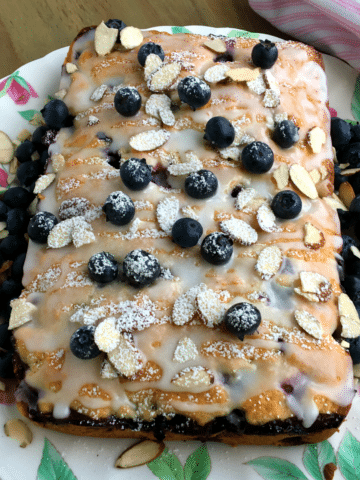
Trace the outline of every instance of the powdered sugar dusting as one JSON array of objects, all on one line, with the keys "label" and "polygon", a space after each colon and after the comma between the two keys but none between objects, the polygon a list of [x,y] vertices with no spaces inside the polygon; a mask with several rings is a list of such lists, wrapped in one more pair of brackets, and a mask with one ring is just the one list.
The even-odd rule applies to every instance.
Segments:
[{"label": "powdered sugar dusting", "polygon": [[158,204],[156,212],[158,222],[162,230],[171,236],[172,227],[176,220],[178,215],[179,209],[179,200],[175,197],[169,197],[171,198],[166,198],[160,201]]}]

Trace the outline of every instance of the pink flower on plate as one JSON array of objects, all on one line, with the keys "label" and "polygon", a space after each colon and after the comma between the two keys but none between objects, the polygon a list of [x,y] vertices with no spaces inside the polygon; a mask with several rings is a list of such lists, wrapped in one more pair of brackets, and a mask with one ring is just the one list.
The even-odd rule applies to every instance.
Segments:
[{"label": "pink flower on plate", "polygon": [[331,117],[337,117],[338,115],[336,109],[335,109],[331,107],[329,107],[329,112],[330,110]]},{"label": "pink flower on plate", "polygon": [[19,70],[5,79],[0,83],[0,98],[6,94],[18,105],[23,105],[27,103],[31,97],[37,98],[38,95],[31,85],[22,77],[19,74]]},{"label": "pink flower on plate", "polygon": [[0,167],[0,187],[6,187],[8,186],[7,183],[8,174],[4,169]]}]

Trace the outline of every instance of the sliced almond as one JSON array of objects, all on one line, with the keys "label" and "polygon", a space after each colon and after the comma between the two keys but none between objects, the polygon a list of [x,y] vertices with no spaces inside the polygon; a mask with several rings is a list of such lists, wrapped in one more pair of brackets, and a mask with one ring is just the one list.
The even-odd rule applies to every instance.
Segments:
[{"label": "sliced almond", "polygon": [[325,243],[325,239],[324,234],[309,222],[306,222],[304,226],[305,233],[304,240],[304,245],[307,247],[315,250],[323,247]]},{"label": "sliced almond", "polygon": [[324,197],[323,199],[331,208],[335,210],[340,209],[345,211],[349,210],[347,208],[336,195],[337,194],[334,194],[330,197]]},{"label": "sliced almond", "polygon": [[280,103],[280,94],[279,90],[267,89],[266,88],[265,94],[263,100],[264,106],[267,108],[276,108]]},{"label": "sliced almond", "polygon": [[92,101],[96,102],[100,101],[103,97],[108,88],[109,87],[105,84],[103,84],[101,85],[95,89],[90,98]]},{"label": "sliced almond", "polygon": [[172,378],[171,383],[179,387],[186,388],[191,388],[201,386],[210,386],[214,382],[214,378],[210,371],[204,367],[200,366],[198,367],[189,367],[183,370],[177,374]]},{"label": "sliced almond", "polygon": [[128,50],[132,49],[138,46],[142,43],[143,39],[143,35],[140,29],[139,29],[135,27],[130,26],[126,27],[120,31],[120,40],[123,47]]},{"label": "sliced almond", "polygon": [[360,253],[359,249],[355,246],[354,245],[350,247],[351,252],[352,250],[353,255],[360,259]]},{"label": "sliced almond", "polygon": [[172,316],[172,320],[174,324],[179,325],[184,325],[192,320],[193,316],[195,315],[196,309],[195,301],[198,294],[207,287],[203,284],[193,287],[176,299],[173,307]]},{"label": "sliced almond", "polygon": [[178,216],[179,212],[179,200],[175,197],[165,197],[164,199],[160,200],[157,206],[156,212],[157,220],[162,230],[169,235],[171,235],[172,228]]},{"label": "sliced almond", "polygon": [[359,172],[360,170],[360,168],[353,168],[351,169],[346,169],[341,172],[342,175],[349,176],[353,175]]},{"label": "sliced almond", "polygon": [[206,40],[208,41],[204,42],[204,46],[217,53],[225,53],[227,48],[225,43],[222,39],[218,38],[214,38],[216,39]]},{"label": "sliced almond", "polygon": [[173,358],[173,362],[184,363],[190,360],[194,360],[198,355],[199,353],[195,344],[190,338],[185,337],[179,341],[175,350]]},{"label": "sliced almond", "polygon": [[67,74],[71,74],[78,70],[78,68],[74,63],[68,62],[67,62],[65,66]]},{"label": "sliced almond", "polygon": [[181,163],[173,163],[168,166],[168,172],[172,175],[177,176],[182,175],[186,175],[190,173],[196,172],[203,167],[202,163],[198,157],[192,152],[185,152],[185,161]]},{"label": "sliced almond", "polygon": [[0,131],[0,164],[5,164],[10,163],[14,156],[14,146],[11,140],[7,134],[2,131]]},{"label": "sliced almond", "polygon": [[171,110],[171,99],[167,95],[163,94],[154,94],[149,97],[146,103],[145,108],[146,113],[162,121],[166,125],[172,126],[175,122],[175,117]]},{"label": "sliced almond", "polygon": [[263,74],[260,73],[255,80],[254,80],[247,82],[247,85],[249,89],[250,90],[254,93],[260,95],[266,91],[266,85],[265,83]]},{"label": "sliced almond", "polygon": [[208,68],[204,74],[204,80],[209,83],[217,83],[226,79],[226,73],[229,69],[228,65],[221,63],[222,64],[215,65],[209,68]]},{"label": "sliced almond", "polygon": [[235,209],[240,210],[242,210],[255,198],[256,194],[256,190],[253,188],[243,188],[238,194],[235,201]]},{"label": "sliced almond", "polygon": [[55,180],[56,176],[55,174],[51,173],[42,175],[36,180],[34,188],[33,193],[38,194],[42,192]]},{"label": "sliced almond", "polygon": [[165,448],[165,444],[162,442],[157,442],[150,440],[143,440],[130,447],[121,454],[118,458],[115,463],[115,467],[124,469],[143,465],[148,463],[154,460],[160,456],[163,452]]},{"label": "sliced almond", "polygon": [[350,343],[344,340],[343,339],[340,343],[341,346],[346,349],[349,349],[350,345]]},{"label": "sliced almond", "polygon": [[293,164],[290,168],[290,177],[292,181],[299,190],[305,195],[309,198],[314,200],[318,198],[318,193],[315,185],[311,177],[304,167],[298,164]]},{"label": "sliced almond", "polygon": [[240,68],[230,69],[226,72],[226,76],[232,80],[232,81],[239,82],[250,82],[256,80],[256,79],[260,74],[260,68],[258,68],[252,69],[244,67],[246,68]]},{"label": "sliced almond", "polygon": [[352,186],[349,182],[343,182],[340,184],[339,191],[339,196],[340,200],[344,203],[347,208],[350,208],[350,205],[353,199],[354,199],[356,195]]},{"label": "sliced almond", "polygon": [[100,123],[99,117],[98,119],[96,116],[90,115],[87,122],[87,126],[92,126],[97,124]]},{"label": "sliced almond", "polygon": [[309,143],[313,153],[320,153],[322,145],[325,143],[326,139],[326,135],[324,131],[319,127],[314,127],[309,131],[308,136]]},{"label": "sliced almond", "polygon": [[163,62],[161,58],[158,55],[154,54],[149,54],[145,60],[144,73],[145,81],[146,79],[147,81],[151,74],[155,72],[160,66]]},{"label": "sliced almond", "polygon": [[8,420],[5,424],[4,429],[5,435],[19,442],[21,448],[24,448],[31,444],[32,440],[33,440],[33,436],[32,432],[26,423],[20,419],[17,418]]},{"label": "sliced almond", "polygon": [[270,246],[263,249],[259,254],[255,268],[264,280],[268,280],[274,276],[279,270],[281,266],[282,260],[282,253],[279,247],[275,246]]},{"label": "sliced almond", "polygon": [[323,276],[315,272],[303,271],[305,272],[300,272],[301,290],[306,293],[316,294],[320,302],[325,302],[329,300],[332,294],[332,287],[330,282]]},{"label": "sliced almond", "polygon": [[170,137],[170,133],[166,130],[151,130],[142,132],[130,138],[129,144],[134,150],[141,151],[150,151],[155,149],[163,145]]},{"label": "sliced almond", "polygon": [[141,369],[143,364],[142,357],[139,351],[126,339],[124,335],[120,334],[119,343],[115,349],[108,353],[108,358],[111,363],[120,374],[126,377],[132,376]]},{"label": "sliced almond", "polygon": [[230,159],[236,161],[238,161],[240,157],[241,151],[241,149],[237,146],[233,146],[232,144],[232,146],[220,149],[219,150],[220,156],[225,159]]},{"label": "sliced almond", "polygon": [[54,227],[51,231],[47,239],[47,243],[50,248],[61,248],[71,243],[72,242],[73,222],[73,218],[68,219],[58,223]]},{"label": "sliced almond", "polygon": [[181,212],[184,217],[189,218],[196,220],[200,219],[198,214],[195,210],[193,206],[185,205],[187,206],[185,206],[181,208]]},{"label": "sliced almond", "polygon": [[6,229],[6,222],[0,222],[0,231],[2,231]]},{"label": "sliced almond", "polygon": [[17,170],[19,166],[19,163],[16,157],[14,157],[8,165],[9,165],[9,173],[16,174]]},{"label": "sliced almond", "polygon": [[92,243],[96,241],[95,235],[94,235],[92,226],[86,221],[84,217],[73,217],[73,228],[71,232],[71,236],[74,246],[78,248],[84,245]]},{"label": "sliced almond", "polygon": [[305,310],[295,310],[295,318],[300,327],[304,329],[307,333],[317,339],[322,339],[323,332],[321,324],[318,319]]},{"label": "sliced almond", "polygon": [[181,64],[177,62],[171,62],[173,63],[162,64],[149,78],[147,83],[149,89],[153,92],[162,92],[170,88],[174,84],[180,73],[181,69]]},{"label": "sliced almond", "polygon": [[32,320],[33,318],[33,314],[37,311],[37,307],[31,303],[22,298],[11,300],[10,305],[12,306],[8,329],[11,330],[20,326]]},{"label": "sliced almond", "polygon": [[289,180],[289,170],[288,165],[284,164],[282,164],[274,171],[273,176],[277,184],[278,189],[281,190],[285,188],[288,184]]},{"label": "sliced almond", "polygon": [[110,352],[116,348],[120,341],[120,333],[116,326],[116,318],[111,317],[104,320],[99,323],[95,330],[94,336],[94,340],[99,349],[100,350],[107,353]]},{"label": "sliced almond", "polygon": [[260,206],[260,207],[257,212],[257,220],[260,227],[263,231],[270,233],[275,232],[280,230],[278,226],[276,224],[276,218],[273,212],[268,204],[264,203]]},{"label": "sliced almond", "polygon": [[320,170],[314,169],[310,171],[309,174],[312,179],[315,185],[316,184],[321,181],[321,175],[319,171]]},{"label": "sliced almond", "polygon": [[228,235],[233,240],[239,242],[243,245],[251,245],[257,242],[258,236],[257,232],[248,224],[242,220],[234,218],[220,222],[220,228],[222,232]]},{"label": "sliced almond", "polygon": [[340,322],[342,326],[342,331],[341,335],[345,338],[357,338],[360,334],[360,322],[358,314],[356,309],[353,303],[347,294],[341,293],[338,299],[338,306],[340,317]]},{"label": "sliced almond", "polygon": [[60,90],[54,94],[54,97],[57,99],[63,100],[65,97],[67,93],[67,90],[66,89],[62,89]]},{"label": "sliced almond", "polygon": [[97,27],[95,31],[94,43],[94,47],[97,54],[101,56],[104,56],[110,53],[116,42],[118,35],[118,29],[108,28],[104,22],[102,21]]},{"label": "sliced almond", "polygon": [[319,167],[319,171],[321,176],[321,180],[324,180],[329,176],[330,172],[328,168],[324,165],[322,165]]},{"label": "sliced almond", "polygon": [[62,154],[56,154],[51,157],[51,162],[53,169],[56,173],[61,171],[64,168],[65,164],[65,160]]},{"label": "sliced almond", "polygon": [[109,361],[105,358],[101,366],[100,374],[101,378],[108,379],[113,379],[118,377],[119,375],[118,373]]},{"label": "sliced almond", "polygon": [[271,89],[275,91],[278,90],[279,92],[279,84],[277,80],[271,72],[270,70],[265,70],[264,73],[263,72],[265,82],[268,89]]},{"label": "sliced almond", "polygon": [[204,321],[205,325],[211,328],[219,324],[222,320],[224,316],[226,308],[219,298],[219,294],[208,288],[199,292],[196,298],[195,304],[202,320]]},{"label": "sliced almond", "polygon": [[300,288],[296,287],[297,288],[294,288],[295,293],[296,293],[301,296],[312,302],[320,302],[318,294],[317,296],[316,294],[303,292]]},{"label": "sliced almond", "polygon": [[5,393],[6,389],[6,386],[4,382],[0,381],[0,391],[4,391]]}]

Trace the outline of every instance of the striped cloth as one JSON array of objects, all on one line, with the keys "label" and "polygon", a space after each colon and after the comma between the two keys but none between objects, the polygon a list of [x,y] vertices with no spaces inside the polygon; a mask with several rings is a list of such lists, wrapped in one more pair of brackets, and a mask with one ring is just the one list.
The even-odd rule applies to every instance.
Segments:
[{"label": "striped cloth", "polygon": [[360,72],[360,0],[249,0],[250,6],[259,14],[269,21],[280,30],[304,42],[312,45],[323,52],[336,56],[344,60]]}]

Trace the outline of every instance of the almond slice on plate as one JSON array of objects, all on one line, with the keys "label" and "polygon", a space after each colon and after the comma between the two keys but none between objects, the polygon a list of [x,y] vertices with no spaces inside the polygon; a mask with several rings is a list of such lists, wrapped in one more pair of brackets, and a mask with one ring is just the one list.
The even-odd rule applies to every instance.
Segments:
[{"label": "almond slice on plate", "polygon": [[173,62],[171,63],[163,64],[152,74],[150,76],[147,83],[150,91],[155,92],[161,92],[166,90],[170,88],[174,84],[180,73],[181,69],[181,64],[177,62]]},{"label": "almond slice on plate", "polygon": [[268,280],[274,276],[279,270],[281,266],[282,262],[282,253],[279,247],[275,246],[270,246],[263,249],[259,254],[255,268],[264,280]]},{"label": "almond slice on plate", "polygon": [[0,164],[5,164],[10,163],[14,156],[14,146],[11,140],[7,134],[2,131],[0,131]]},{"label": "almond slice on plate", "polygon": [[4,429],[5,435],[19,442],[21,448],[24,448],[31,444],[32,440],[33,440],[33,436],[32,432],[26,423],[20,419],[17,418],[8,420],[5,424]]},{"label": "almond slice on plate", "polygon": [[298,164],[293,164],[290,168],[290,177],[295,186],[305,195],[309,198],[314,200],[318,198],[318,193],[315,185],[313,180],[310,175],[305,168]]},{"label": "almond slice on plate", "polygon": [[342,331],[341,335],[345,338],[355,338],[360,335],[360,321],[359,316],[355,307],[348,295],[341,293],[338,299],[338,306],[340,317],[340,322],[342,326]]},{"label": "almond slice on plate", "polygon": [[276,217],[269,205],[267,203],[263,203],[260,207],[257,212],[257,220],[260,227],[263,231],[270,233],[280,231],[280,229],[276,224]]},{"label": "almond slice on plate", "polygon": [[236,82],[250,82],[256,80],[256,79],[260,74],[260,68],[258,68],[252,69],[244,67],[246,68],[240,68],[230,69],[226,72],[226,76],[232,80]]},{"label": "almond slice on plate", "polygon": [[124,469],[143,465],[148,463],[154,460],[160,456],[163,452],[165,448],[165,444],[162,442],[158,442],[150,440],[143,440],[130,447],[121,454],[118,458],[115,463],[115,467]]},{"label": "almond slice on plate", "polygon": [[274,171],[273,176],[277,184],[278,189],[281,190],[285,188],[288,184],[289,180],[289,168],[286,164],[282,164]]},{"label": "almond slice on plate", "polygon": [[143,35],[140,29],[139,29],[135,27],[130,26],[126,27],[120,31],[120,41],[123,47],[128,50],[132,49],[138,46],[142,43],[143,39]]},{"label": "almond slice on plate", "polygon": [[318,319],[305,310],[295,310],[295,318],[300,327],[304,329],[307,333],[317,339],[322,339],[323,332],[321,324]]},{"label": "almond slice on plate", "polygon": [[194,360],[198,355],[199,353],[195,344],[189,337],[185,337],[179,341],[175,350],[173,358],[173,362],[184,363],[190,360]]},{"label": "almond slice on plate", "polygon": [[326,135],[324,131],[319,127],[314,127],[309,131],[308,136],[309,143],[313,153],[320,153],[322,145],[325,143],[326,139]]},{"label": "almond slice on plate", "polygon": [[118,29],[108,28],[104,22],[102,21],[97,27],[95,31],[94,43],[94,47],[96,52],[99,56],[104,56],[110,53],[116,42],[118,34]]},{"label": "almond slice on plate", "polygon": [[173,307],[172,316],[172,320],[174,324],[179,325],[184,325],[191,321],[196,311],[196,307],[195,302],[197,296],[201,291],[206,289],[205,284],[200,284],[190,289],[179,297],[176,300]]},{"label": "almond slice on plate", "polygon": [[214,382],[214,378],[210,371],[204,367],[199,366],[197,367],[190,367],[186,368],[177,374],[172,378],[171,383],[179,387],[186,388],[191,388],[201,386],[210,386]]},{"label": "almond slice on plate", "polygon": [[306,222],[304,226],[305,233],[304,240],[304,244],[306,247],[311,248],[315,250],[320,248],[324,246],[325,243],[325,239],[324,234],[313,225],[309,222]]},{"label": "almond slice on plate", "polygon": [[8,329],[11,330],[20,326],[32,320],[34,312],[37,311],[37,307],[31,303],[22,298],[11,300],[10,304],[12,308],[9,323]]},{"label": "almond slice on plate", "polygon": [[220,300],[218,294],[211,289],[207,288],[199,292],[196,298],[195,304],[200,315],[202,319],[207,326],[211,328],[221,322],[224,316],[226,308]]},{"label": "almond slice on plate", "polygon": [[225,43],[222,39],[218,38],[214,38],[216,39],[211,39],[204,42],[204,46],[217,53],[225,53],[227,48]]}]

